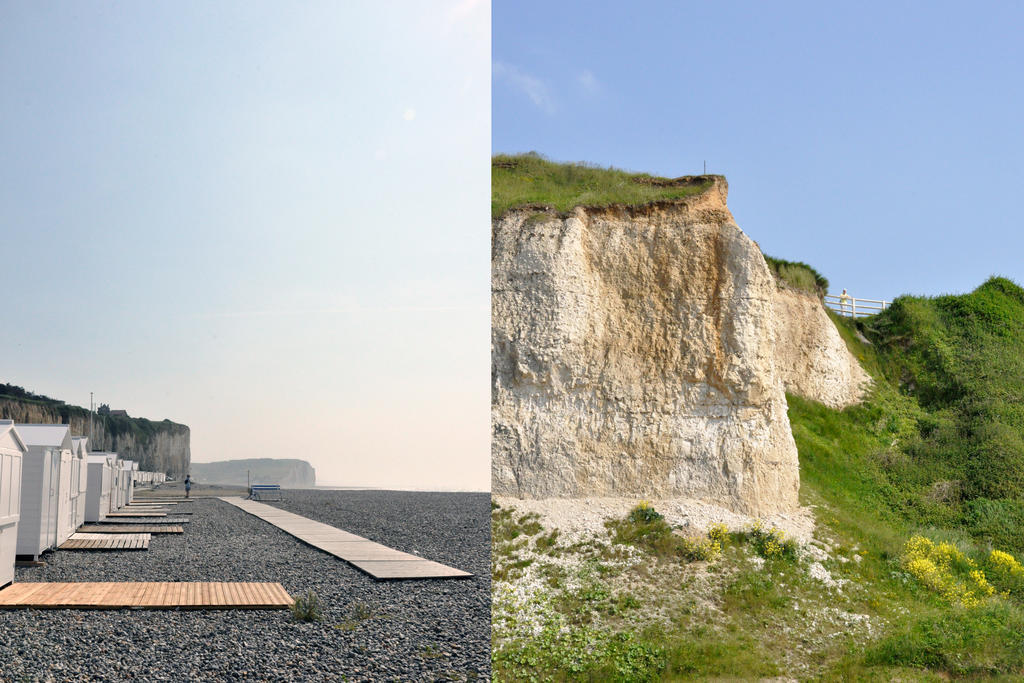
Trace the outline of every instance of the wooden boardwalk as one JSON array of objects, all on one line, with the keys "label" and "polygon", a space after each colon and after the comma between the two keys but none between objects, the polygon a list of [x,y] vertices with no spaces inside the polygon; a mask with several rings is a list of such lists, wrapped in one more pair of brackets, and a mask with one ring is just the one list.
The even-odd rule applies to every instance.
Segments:
[{"label": "wooden boardwalk", "polygon": [[149,533],[122,533],[118,534],[77,532],[71,535],[68,540],[58,546],[58,550],[148,550],[151,536]]},{"label": "wooden boardwalk", "polygon": [[136,517],[110,517],[108,514],[107,518],[111,521],[107,523],[126,524],[157,525],[171,524],[176,525],[190,523],[189,517],[152,517],[148,516]]},{"label": "wooden boardwalk", "polygon": [[238,497],[223,497],[222,500],[266,521],[310,545],[344,560],[358,569],[379,580],[394,579],[461,578],[470,578],[473,574],[404,552],[398,551],[356,535],[275,507]]},{"label": "wooden boardwalk", "polygon": [[107,517],[167,517],[167,512],[137,511],[119,511],[107,513]]},{"label": "wooden boardwalk", "polygon": [[147,516],[154,517],[159,516],[180,515],[185,516],[195,514],[190,510],[174,510],[166,508],[140,508],[132,506],[127,506],[120,509],[119,512],[140,513],[132,516]]},{"label": "wooden boardwalk", "polygon": [[287,609],[294,601],[279,583],[223,582],[126,582],[16,583],[0,591],[0,609],[35,608],[117,609],[121,608],[156,609]]},{"label": "wooden boardwalk", "polygon": [[126,504],[128,505],[151,506],[172,506],[180,503],[185,504],[192,501],[178,500],[141,500],[137,498]]},{"label": "wooden boardwalk", "polygon": [[179,534],[183,533],[183,527],[171,525],[129,524],[116,524],[90,523],[79,527],[79,532],[86,533],[103,533],[107,534],[128,533],[171,534]]}]

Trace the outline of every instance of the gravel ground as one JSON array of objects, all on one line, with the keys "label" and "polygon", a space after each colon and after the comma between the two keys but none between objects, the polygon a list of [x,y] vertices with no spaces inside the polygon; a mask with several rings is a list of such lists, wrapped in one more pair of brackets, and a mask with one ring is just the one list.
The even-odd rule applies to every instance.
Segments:
[{"label": "gravel ground", "polygon": [[199,499],[189,505],[194,512],[182,535],[153,535],[149,551],[47,553],[45,568],[18,568],[16,581],[277,581],[295,597],[314,589],[324,606],[323,623],[294,622],[289,611],[136,611],[22,610],[0,611],[0,680],[446,680],[490,679],[490,494],[375,491],[287,491],[280,507],[339,527],[378,542],[475,573],[472,579],[377,582],[342,561],[304,544],[275,527],[219,500]]},{"label": "gravel ground", "polygon": [[[544,499],[535,500],[494,495],[494,501],[503,507],[514,508],[521,513],[535,512],[541,516],[543,526],[560,530],[560,539],[569,543],[606,537],[608,532],[604,524],[605,520],[623,518],[641,501],[637,498],[612,498]],[[701,533],[706,532],[713,524],[722,523],[732,530],[741,530],[750,526],[757,518],[736,513],[724,508],[700,501],[682,499],[656,500],[647,501],[655,510],[663,515],[669,524]],[[812,510],[806,506],[787,514],[781,513],[760,517],[761,521],[772,527],[776,527],[802,544],[808,543],[813,535],[815,522]]]}]

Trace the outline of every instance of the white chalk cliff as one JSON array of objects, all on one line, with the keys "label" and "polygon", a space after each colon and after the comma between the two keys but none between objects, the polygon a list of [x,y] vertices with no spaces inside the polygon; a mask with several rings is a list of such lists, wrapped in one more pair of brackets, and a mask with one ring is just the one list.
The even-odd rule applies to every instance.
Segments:
[{"label": "white chalk cliff", "polygon": [[780,284],[774,299],[774,320],[776,339],[776,366],[787,392],[811,399],[835,409],[840,409],[859,403],[872,380],[849,351],[818,297]]},{"label": "white chalk cliff", "polygon": [[[739,229],[726,206],[727,184],[718,176],[708,190],[694,197],[637,207],[577,208],[566,216],[530,208],[512,210],[492,222],[492,492],[524,498],[622,496],[701,499],[748,514],[768,514],[796,509],[799,480],[797,453],[788,422],[783,371],[796,372],[797,364],[778,361],[778,338],[799,334],[775,320],[779,290],[756,244]],[[849,381],[834,393],[850,398]]]}]

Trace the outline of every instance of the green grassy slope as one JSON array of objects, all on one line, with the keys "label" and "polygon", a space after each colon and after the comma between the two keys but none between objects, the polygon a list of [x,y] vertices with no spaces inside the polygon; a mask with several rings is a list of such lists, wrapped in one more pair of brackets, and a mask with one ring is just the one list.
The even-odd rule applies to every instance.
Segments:
[{"label": "green grassy slope", "polygon": [[[858,353],[873,355],[873,373],[879,386],[868,405],[893,422],[892,443],[876,452],[871,462],[888,485],[898,492],[898,500],[886,508],[912,523],[956,528],[981,541],[1019,552],[1024,551],[1024,335],[1024,289],[1003,278],[992,278],[969,294],[931,298],[900,297],[882,314],[858,323],[862,333],[875,344],[873,350],[857,343],[849,334],[851,322],[841,322]],[[869,424],[868,416],[859,416],[858,423]]]},{"label": "green grassy slope", "polygon": [[[876,638],[866,641],[863,652],[848,655],[835,663],[835,672],[884,678],[900,667],[915,667],[928,674],[1005,677],[1016,681],[1024,672],[1024,593],[1010,586],[997,586],[999,594],[972,608],[950,604],[906,572],[906,542],[914,533],[953,545],[997,583],[1001,574],[990,562],[992,548],[1024,556],[1024,422],[1019,401],[1024,373],[1024,290],[1008,280],[994,277],[969,294],[934,298],[900,297],[884,314],[861,320],[835,319],[846,342],[875,378],[875,387],[865,404],[840,412],[790,396],[790,420],[800,456],[802,499],[821,506],[819,521],[830,532],[868,549],[862,580],[876,595],[890,625]],[[868,346],[857,339],[855,331],[872,342]]]}]

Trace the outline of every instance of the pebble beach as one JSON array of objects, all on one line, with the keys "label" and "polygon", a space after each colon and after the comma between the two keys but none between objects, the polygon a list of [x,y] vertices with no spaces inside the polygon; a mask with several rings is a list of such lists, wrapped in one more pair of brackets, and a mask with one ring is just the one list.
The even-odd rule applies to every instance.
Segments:
[{"label": "pebble beach", "polygon": [[[0,610],[0,680],[154,680],[309,680],[387,681],[486,680],[490,678],[490,496],[486,493],[286,490],[284,502],[269,503],[403,551],[474,573],[470,579],[376,581],[343,561],[307,545],[263,521],[215,498],[199,498],[178,508],[193,511],[183,535],[154,534],[148,551],[75,552],[58,551],[45,554],[46,567],[18,568],[15,581],[278,581],[294,598],[314,590],[324,609],[322,622],[296,622],[288,610]],[[192,495],[211,495],[200,486]]]}]

